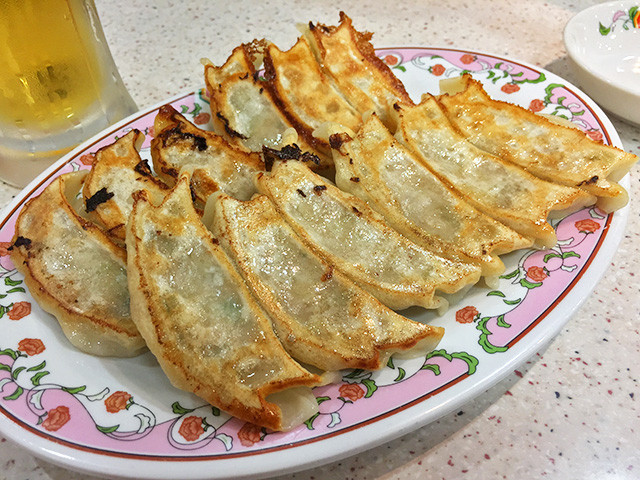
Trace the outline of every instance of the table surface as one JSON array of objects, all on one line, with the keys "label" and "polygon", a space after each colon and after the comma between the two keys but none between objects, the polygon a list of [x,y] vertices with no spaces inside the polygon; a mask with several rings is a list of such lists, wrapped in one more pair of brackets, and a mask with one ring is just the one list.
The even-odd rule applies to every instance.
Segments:
[{"label": "table surface", "polygon": [[[627,231],[607,273],[555,340],[509,377],[456,412],[414,432],[366,452],[321,467],[277,478],[285,479],[490,478],[632,479],[640,477],[640,390],[640,333],[638,328],[640,277],[634,274],[639,268],[640,190],[637,164],[631,172],[631,205]],[[200,58],[205,57],[220,65],[237,44],[265,36],[283,48],[290,46],[298,35],[295,24],[311,20],[334,25],[341,9],[351,16],[357,29],[373,31],[375,46],[423,45],[450,46],[511,57],[543,67],[579,86],[568,65],[561,34],[566,23],[575,13],[597,2],[552,0],[527,2],[442,0],[390,2],[369,0],[351,3],[337,0],[318,2],[264,0],[253,4],[198,0],[160,0],[153,2],[138,0],[95,0],[107,39],[123,80],[140,108],[203,85]],[[65,470],[36,458],[8,440],[0,437],[0,480],[74,480],[91,478]],[[640,156],[640,129],[612,117],[626,150]],[[0,208],[19,191],[0,182]]]}]

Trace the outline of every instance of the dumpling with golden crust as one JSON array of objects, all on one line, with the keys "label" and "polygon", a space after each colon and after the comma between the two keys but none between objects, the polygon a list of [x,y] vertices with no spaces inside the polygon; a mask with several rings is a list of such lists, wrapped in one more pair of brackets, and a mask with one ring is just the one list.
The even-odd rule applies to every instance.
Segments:
[{"label": "dumpling with golden crust", "polygon": [[430,308],[446,307],[446,301],[435,292],[453,293],[478,281],[481,269],[475,265],[448,260],[413,243],[386,224],[383,218],[362,200],[337,188],[299,162],[290,161],[276,164],[270,174],[260,174],[257,181],[259,191],[266,194],[274,203],[280,213],[309,247],[361,287],[392,309],[400,309],[415,305]]},{"label": "dumpling with golden crust", "polygon": [[580,188],[598,197],[597,205],[607,212],[623,207],[628,201],[628,193],[617,183],[638,160],[636,156],[616,148],[594,141],[579,130],[556,124],[543,117],[516,105],[492,99],[483,88],[481,83],[472,79],[469,74],[460,78],[459,93],[439,96],[438,100],[449,121],[473,144],[488,152],[520,166],[535,175],[549,181]]},{"label": "dumpling with golden crust", "polygon": [[484,213],[507,225],[522,235],[532,239],[540,247],[553,247],[557,241],[554,229],[547,220],[552,211],[557,215],[562,215],[594,203],[596,198],[579,189],[555,184],[541,180],[516,165],[505,161],[473,145],[452,126],[433,97],[425,95],[418,106],[398,105],[397,110],[399,117],[397,137],[409,147],[441,180],[449,185],[468,202]]},{"label": "dumpling with golden crust", "polygon": [[42,308],[56,317],[65,335],[74,346],[80,350],[94,355],[128,357],[136,355],[145,350],[145,344],[130,316],[125,251],[110,240],[103,231],[77,214],[71,206],[71,201],[80,192],[80,185],[86,172],[63,175],[57,178],[38,196],[28,201],[21,212],[16,223],[11,258],[18,271],[23,274],[30,293]]},{"label": "dumpling with golden crust", "polygon": [[344,12],[340,12],[340,23],[337,27],[310,23],[306,35],[323,70],[329,76],[340,92],[355,109],[362,114],[373,110],[390,129],[395,130],[395,117],[392,113],[394,104],[399,101],[411,104],[411,100],[402,83],[376,54],[371,42],[371,33],[357,31],[353,26],[352,21]]},{"label": "dumpling with golden crust", "polygon": [[504,266],[498,255],[531,246],[532,242],[501,223],[479,212],[443,183],[406,148],[396,140],[375,115],[371,115],[353,139],[344,133],[331,136],[336,170],[336,183],[338,187],[361,198],[382,215],[390,225],[415,243],[446,257],[461,261],[472,262],[480,265],[484,276],[496,276],[504,272]]},{"label": "dumpling with golden crust", "polygon": [[320,150],[314,140],[309,144],[305,138],[300,137],[260,79],[261,74],[256,65],[262,62],[262,56],[258,51],[264,47],[264,41],[237,46],[223,66],[216,66],[209,62],[205,63],[205,81],[210,97],[210,106],[216,132],[226,137],[229,142],[254,152],[260,152],[264,146],[271,148],[277,148],[294,143],[304,151],[314,155],[318,158],[318,169],[327,169],[331,164],[330,156]]},{"label": "dumpling with golden crust", "polygon": [[323,72],[314,56],[306,37],[301,37],[289,50],[285,51],[270,43],[262,48],[264,57],[265,77],[263,84],[268,88],[279,107],[302,138],[323,152],[330,154],[330,147],[327,141],[314,135],[313,132],[325,122],[336,123],[353,130],[357,129],[361,123],[361,114],[346,101]]},{"label": "dumpling with golden crust", "polygon": [[85,210],[89,217],[105,229],[108,234],[113,240],[122,245],[124,243],[126,223],[133,206],[132,194],[137,190],[144,189],[158,201],[162,199],[169,189],[163,182],[153,175],[147,162],[140,157],[139,150],[145,136],[138,130],[134,129],[108,146],[102,148],[96,152],[92,168],[85,181],[82,192],[85,204]]},{"label": "dumpling with golden crust", "polygon": [[138,194],[127,228],[127,245],[131,316],[167,376],[176,387],[192,392],[221,409],[245,421],[276,430],[284,430],[299,425],[317,411],[317,403],[310,387],[319,384],[320,378],[304,369],[288,355],[276,337],[268,320],[228,258],[201,221],[192,204],[188,176],[182,176],[174,189],[158,207],[153,206],[143,192]]},{"label": "dumpling with golden crust", "polygon": [[247,202],[240,202],[220,193],[207,207],[213,214],[211,222],[213,232],[230,255],[257,297],[270,316],[279,338],[287,351],[297,360],[326,371],[349,368],[378,369],[386,365],[389,356],[396,350],[417,356],[426,354],[436,347],[444,332],[442,328],[429,326],[406,319],[387,308],[369,294],[358,287],[336,268],[319,257],[300,239],[280,215],[271,201],[262,194]]},{"label": "dumpling with golden crust", "polygon": [[264,169],[264,165],[258,153],[250,153],[245,150],[230,144],[222,137],[212,132],[202,130],[189,122],[170,105],[165,105],[159,109],[154,125],[156,134],[151,143],[151,152],[154,169],[163,180],[171,186],[175,183],[181,172],[186,171],[191,174],[191,186],[197,201],[203,206],[210,195],[219,190],[241,200],[248,200],[256,191],[253,179],[255,173]]}]

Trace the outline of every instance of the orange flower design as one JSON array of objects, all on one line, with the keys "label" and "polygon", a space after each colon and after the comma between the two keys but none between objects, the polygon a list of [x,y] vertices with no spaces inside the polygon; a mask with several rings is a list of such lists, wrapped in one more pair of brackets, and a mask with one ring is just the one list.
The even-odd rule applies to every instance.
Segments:
[{"label": "orange flower design", "polygon": [[600,224],[590,219],[584,219],[578,221],[574,224],[577,230],[583,233],[593,233],[600,228]]},{"label": "orange flower design", "polygon": [[70,415],[69,408],[65,406],[59,406],[49,411],[45,419],[42,424],[43,428],[49,431],[57,431],[70,420],[71,416]]},{"label": "orange flower design", "polygon": [[90,154],[83,154],[79,159],[80,162],[84,165],[93,165],[94,161],[95,161],[95,157],[93,154],[89,153]]},{"label": "orange flower design", "polygon": [[41,353],[46,349],[43,343],[40,339],[30,338],[25,338],[18,343],[18,349],[22,352],[30,356],[36,355]]},{"label": "orange flower design", "polygon": [[339,389],[340,396],[350,401],[354,402],[364,397],[365,392],[363,388],[358,384],[342,384]]},{"label": "orange flower design", "polygon": [[128,403],[132,396],[126,392],[122,391],[116,391],[111,395],[104,401],[106,408],[107,412],[112,413],[116,413],[127,408]]},{"label": "orange flower design", "polygon": [[262,438],[262,429],[261,427],[251,423],[245,423],[242,428],[238,432],[238,437],[242,445],[246,447],[250,447],[259,442]]},{"label": "orange flower design", "polygon": [[13,304],[12,308],[7,312],[8,317],[12,320],[19,320],[24,317],[31,313],[31,306],[30,302],[23,301],[17,302]]},{"label": "orange flower design", "polygon": [[204,429],[202,424],[204,420],[200,417],[195,416],[191,416],[184,419],[178,431],[178,432],[185,440],[190,441],[195,441],[204,433]]},{"label": "orange flower design", "polygon": [[536,112],[543,110],[545,106],[543,101],[539,99],[535,99],[531,101],[529,106],[529,110],[535,113]]},{"label": "orange flower design", "polygon": [[444,66],[440,64],[437,64],[432,67],[431,68],[431,73],[436,76],[440,76],[445,72],[445,68]]},{"label": "orange flower design", "polygon": [[601,132],[596,130],[590,130],[586,132],[586,135],[594,141],[598,142],[603,143],[603,136]]},{"label": "orange flower design", "polygon": [[474,55],[469,54],[465,54],[460,57],[460,61],[464,64],[466,65],[470,64],[474,62],[476,58]]},{"label": "orange flower design", "polygon": [[527,271],[526,275],[535,282],[541,282],[548,277],[548,275],[543,267],[537,266],[531,266]]},{"label": "orange flower design", "polygon": [[10,242],[0,242],[0,256],[6,256],[10,255],[10,253],[9,249],[12,245],[12,243]]},{"label": "orange flower design", "polygon": [[510,94],[514,93],[520,90],[520,88],[517,84],[509,83],[507,84],[506,84],[501,87],[501,91],[505,93]]},{"label": "orange flower design", "polygon": [[463,324],[472,323],[479,314],[478,310],[473,306],[467,306],[457,311],[456,310],[455,318],[457,322]]},{"label": "orange flower design", "polygon": [[384,62],[389,66],[394,66],[399,62],[397,57],[393,55],[386,55],[383,59]]},{"label": "orange flower design", "polygon": [[194,123],[199,125],[206,124],[210,119],[210,114],[205,112],[201,112],[203,113],[200,113],[194,117]]}]

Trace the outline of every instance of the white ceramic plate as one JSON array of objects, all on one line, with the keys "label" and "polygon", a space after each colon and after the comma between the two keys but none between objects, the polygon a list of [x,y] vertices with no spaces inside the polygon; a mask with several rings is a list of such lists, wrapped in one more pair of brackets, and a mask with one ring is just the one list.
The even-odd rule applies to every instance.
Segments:
[{"label": "white ceramic plate", "polygon": [[[555,223],[560,243],[550,251],[521,251],[505,256],[506,273],[497,289],[475,288],[442,318],[418,309],[406,312],[409,316],[447,328],[439,349],[425,358],[392,362],[380,372],[346,371],[340,383],[315,389],[321,413],[293,432],[277,433],[259,429],[229,417],[192,395],[173,389],[150,353],[131,359],[104,359],[82,354],[69,345],[54,318],[41,310],[25,289],[22,277],[14,269],[7,254],[20,206],[61,173],[89,167],[90,154],[135,127],[152,136],[152,126],[157,106],[130,117],[85,143],[33,181],[0,216],[0,431],[35,454],[68,468],[104,475],[154,479],[175,478],[189,479],[262,476],[303,469],[350,455],[397,437],[445,415],[499,381],[552,339],[600,279],[616,249],[626,223],[627,208],[607,217],[595,209],[587,208]],[[613,127],[597,106],[574,87],[553,74],[522,63],[484,54],[441,48],[408,47],[378,50],[380,57],[393,68],[416,100],[424,92],[438,93],[438,80],[470,71],[495,98],[513,102],[535,111],[564,116],[594,137],[620,147],[620,141]],[[201,125],[209,121],[208,109],[200,91],[167,100],[190,119]],[[149,139],[144,143],[142,155],[148,158]]]},{"label": "white ceramic plate", "polygon": [[564,41],[572,64],[581,86],[590,95],[604,108],[625,119],[640,124],[640,51],[640,0],[617,0],[595,5],[580,12],[567,23],[564,33]]}]

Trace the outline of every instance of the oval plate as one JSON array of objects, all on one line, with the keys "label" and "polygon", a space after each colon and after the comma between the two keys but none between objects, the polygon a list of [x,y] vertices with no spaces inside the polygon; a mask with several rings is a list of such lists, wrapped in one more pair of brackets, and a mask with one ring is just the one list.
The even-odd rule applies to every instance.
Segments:
[{"label": "oval plate", "polygon": [[[610,216],[590,207],[555,222],[559,243],[548,251],[522,250],[503,257],[507,268],[496,290],[476,286],[441,318],[417,308],[405,312],[407,316],[447,328],[439,348],[422,359],[391,361],[381,372],[345,371],[341,383],[314,389],[321,412],[291,432],[270,432],[236,420],[194,396],[173,388],[150,353],[132,359],[96,358],[77,351],[67,341],[54,318],[37,307],[7,255],[20,207],[59,174],[90,167],[91,153],[135,127],[147,135],[141,155],[148,159],[154,116],[160,104],[122,121],[75,149],[32,182],[0,216],[0,396],[0,431],[38,456],[71,469],[104,475],[156,479],[180,477],[186,479],[263,476],[308,468],[368,449],[438,419],[492,386],[550,341],[590,292],[605,271],[623,235],[628,207]],[[510,101],[537,112],[560,115],[574,122],[591,137],[621,147],[616,131],[600,109],[576,88],[555,75],[526,64],[486,54],[444,48],[406,47],[377,50],[379,55],[401,79],[415,100],[424,92],[439,93],[438,80],[470,71],[495,99]],[[207,126],[211,116],[202,90],[166,100],[196,124]]]}]

